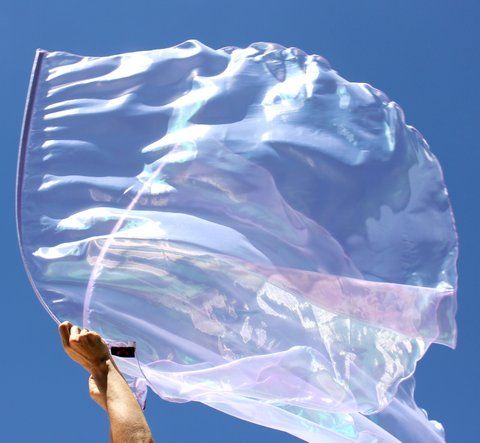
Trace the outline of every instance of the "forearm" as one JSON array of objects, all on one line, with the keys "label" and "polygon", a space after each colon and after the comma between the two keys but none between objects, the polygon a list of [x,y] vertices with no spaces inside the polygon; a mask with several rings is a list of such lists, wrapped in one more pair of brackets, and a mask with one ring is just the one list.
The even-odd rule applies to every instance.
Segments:
[{"label": "forearm", "polygon": [[125,380],[112,360],[106,360],[108,361],[91,372],[100,390],[105,396],[106,409],[110,419],[111,439],[112,443],[122,443],[153,442],[151,432],[143,414],[143,412]]}]

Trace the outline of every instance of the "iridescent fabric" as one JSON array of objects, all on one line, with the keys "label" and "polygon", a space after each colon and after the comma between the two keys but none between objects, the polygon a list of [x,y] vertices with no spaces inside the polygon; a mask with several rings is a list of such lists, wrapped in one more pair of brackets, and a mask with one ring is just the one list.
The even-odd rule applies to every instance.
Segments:
[{"label": "iridescent fabric", "polygon": [[368,84],[347,82],[321,57],[273,44],[257,43],[243,49],[231,47],[214,50],[192,40],[175,47],[103,57],[86,57],[60,52],[37,52],[25,118],[18,177],[18,218],[21,248],[31,281],[42,303],[56,321],[69,320],[100,332],[110,341],[136,342],[136,358],[117,358],[124,372],[142,386],[142,381],[163,398],[174,401],[199,401],[245,420],[285,431],[309,442],[444,442],[442,427],[414,404],[412,375],[416,364],[432,342],[455,347],[456,273],[457,243],[454,221],[440,166],[419,132],[406,124],[400,107]]}]

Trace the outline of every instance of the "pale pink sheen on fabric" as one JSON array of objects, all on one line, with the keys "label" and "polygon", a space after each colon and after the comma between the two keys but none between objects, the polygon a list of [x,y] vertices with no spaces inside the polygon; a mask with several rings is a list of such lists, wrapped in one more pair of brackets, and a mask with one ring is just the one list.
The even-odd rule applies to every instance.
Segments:
[{"label": "pale pink sheen on fabric", "polygon": [[142,405],[148,388],[170,401],[199,401],[239,418],[288,432],[308,442],[445,442],[443,427],[415,405],[413,375],[417,364],[432,343],[456,346],[457,234],[441,168],[420,133],[406,123],[400,107],[369,84],[349,82],[338,75],[322,57],[271,43],[255,43],[244,49],[232,47],[215,50],[193,40],[171,48],[90,58],[61,52],[37,52],[26,109],[19,161],[17,214],[21,250],[29,277],[41,302],[56,321],[69,320],[100,332],[112,345],[135,342],[135,357],[115,357]]}]

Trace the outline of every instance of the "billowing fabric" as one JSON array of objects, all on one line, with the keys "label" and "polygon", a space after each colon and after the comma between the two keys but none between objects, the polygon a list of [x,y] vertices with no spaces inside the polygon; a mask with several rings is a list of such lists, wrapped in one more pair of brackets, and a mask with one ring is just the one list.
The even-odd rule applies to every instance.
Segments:
[{"label": "billowing fabric", "polygon": [[29,276],[42,303],[56,321],[69,320],[100,332],[108,341],[135,341],[136,358],[117,358],[125,374],[170,401],[198,401],[245,420],[285,431],[309,442],[444,442],[443,428],[413,402],[415,365],[433,342],[455,347],[456,274],[457,242],[454,221],[440,166],[419,132],[406,124],[400,107],[368,84],[349,82],[338,75],[322,57],[273,44],[257,43],[243,49],[232,47],[214,50],[194,40],[171,48],[98,57],[39,51],[35,61],[25,119],[18,178],[18,218],[21,249]]}]

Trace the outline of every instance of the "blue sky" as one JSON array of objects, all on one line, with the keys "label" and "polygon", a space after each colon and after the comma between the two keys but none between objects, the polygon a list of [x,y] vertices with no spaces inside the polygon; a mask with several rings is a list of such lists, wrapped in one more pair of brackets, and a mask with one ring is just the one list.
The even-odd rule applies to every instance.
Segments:
[{"label": "blue sky", "polygon": [[[35,297],[23,269],[16,240],[14,202],[17,150],[29,77],[35,49],[63,50],[84,55],[100,55],[171,46],[193,37],[214,48],[230,45],[243,46],[256,41],[270,41],[324,55],[346,79],[370,83],[382,90],[403,107],[408,121],[423,133],[443,167],[457,221],[460,239],[459,281],[458,346],[455,351],[434,345],[418,367],[416,402],[446,426],[448,442],[474,442],[480,433],[479,334],[480,301],[478,291],[478,252],[480,248],[478,222],[480,148],[478,143],[480,90],[479,30],[480,2],[473,0],[363,0],[298,0],[294,1],[246,0],[234,2],[213,0],[97,1],[16,0],[0,3],[1,104],[0,115],[3,159],[0,163],[2,245],[1,264],[3,311],[0,333],[3,338],[0,441],[9,442],[100,442],[109,440],[107,418],[88,398],[87,375],[62,353],[54,324]],[[295,442],[293,437],[235,419],[198,404],[171,404],[150,395],[146,412],[157,441],[170,443],[261,442]]]}]

